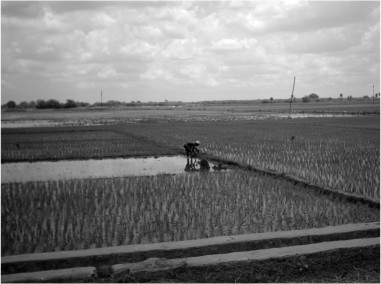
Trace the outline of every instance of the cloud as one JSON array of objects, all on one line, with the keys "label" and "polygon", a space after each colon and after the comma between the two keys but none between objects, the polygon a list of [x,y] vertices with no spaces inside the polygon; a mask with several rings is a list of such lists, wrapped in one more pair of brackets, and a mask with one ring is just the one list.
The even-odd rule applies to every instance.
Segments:
[{"label": "cloud", "polygon": [[43,7],[42,2],[32,2],[26,1],[22,2],[22,5],[20,2],[6,1],[2,1],[1,3],[2,15],[6,15],[7,17],[26,18],[35,18],[42,15],[42,8]]},{"label": "cloud", "polygon": [[85,1],[11,2],[2,2],[2,97],[6,98],[31,96],[28,89],[17,83],[20,79],[32,82],[37,95],[45,92],[43,83],[50,86],[57,82],[81,96],[99,88],[111,87],[115,92],[115,96],[122,96],[126,89],[141,95],[146,91],[158,96],[171,90],[181,98],[182,89],[195,90],[205,99],[212,94],[217,98],[219,93],[244,95],[255,93],[263,96],[271,92],[282,94],[285,87],[289,96],[289,82],[294,76],[298,77],[298,90],[306,92],[316,84],[329,95],[332,91],[324,86],[329,85],[331,89],[341,89],[345,83],[354,94],[370,81],[379,82],[380,42],[380,3],[361,1],[336,2],[308,1],[194,1],[177,2],[153,1],[133,2]]},{"label": "cloud", "polygon": [[243,40],[233,39],[225,38],[213,43],[212,42],[213,48],[211,49],[216,50],[220,50],[225,51],[232,50],[236,50],[236,51],[249,48],[249,46],[247,43],[247,41]]}]

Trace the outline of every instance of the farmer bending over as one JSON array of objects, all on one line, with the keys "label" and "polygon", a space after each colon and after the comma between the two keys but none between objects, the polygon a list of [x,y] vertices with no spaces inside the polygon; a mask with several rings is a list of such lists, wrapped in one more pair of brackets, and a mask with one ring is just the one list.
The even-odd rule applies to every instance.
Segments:
[{"label": "farmer bending over", "polygon": [[198,141],[194,142],[189,142],[185,144],[184,145],[185,150],[187,154],[187,157],[188,159],[190,155],[191,159],[193,156],[196,156],[196,151],[199,152],[199,149],[197,147],[199,146],[200,142]]}]

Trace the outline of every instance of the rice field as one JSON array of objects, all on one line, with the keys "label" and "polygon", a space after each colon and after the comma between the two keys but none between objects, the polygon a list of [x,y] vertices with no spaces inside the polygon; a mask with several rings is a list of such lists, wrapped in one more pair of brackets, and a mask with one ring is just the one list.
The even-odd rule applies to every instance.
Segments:
[{"label": "rice field", "polygon": [[320,196],[299,186],[295,186],[288,182],[243,171],[230,171],[230,172],[169,175],[160,175],[148,177],[129,177],[105,179],[87,179],[75,180],[2,184],[1,215],[1,231],[2,255],[7,255],[67,250],[74,250],[121,245],[187,240],[217,236],[324,227],[350,223],[367,222],[379,220],[379,212],[364,205],[343,202],[328,196]]},{"label": "rice field", "polygon": [[[15,183],[2,181],[1,218],[2,255],[8,255],[93,248],[122,245],[184,240],[230,235],[325,227],[351,223],[379,221],[379,210],[372,209],[365,205],[345,202],[329,196],[323,196],[286,181],[239,170],[237,171],[147,176],[124,176],[109,178],[82,178],[70,180],[64,177],[56,180]],[[258,167],[292,174],[314,183],[376,199],[380,199],[380,186],[379,117],[333,118],[297,120],[257,121],[216,121],[195,116],[195,122],[183,121],[171,122],[153,119],[138,123],[84,127],[65,127],[2,129],[2,162],[38,161],[51,160],[149,156],[178,154],[185,142],[200,140],[202,152]]]},{"label": "rice field", "polygon": [[34,131],[29,129],[17,130],[12,130],[8,132],[3,131],[1,147],[2,154],[1,158],[2,162],[33,161],[51,160],[72,159],[81,159],[115,157],[124,157],[154,155],[169,155],[175,153],[170,150],[136,138],[110,131],[104,128],[79,128],[71,127],[69,128],[53,128]]},{"label": "rice field", "polygon": [[[147,136],[154,141],[170,147],[178,147],[182,141],[188,141],[201,140],[201,150],[214,155],[265,169],[269,169],[294,175],[316,184],[376,199],[380,199],[380,155],[379,120],[363,119],[345,119],[323,120],[313,120],[306,124],[293,121],[281,121],[277,123],[226,123],[222,129],[218,124],[202,123],[189,126],[174,124],[169,124],[158,132],[154,130],[147,131],[150,126],[144,126],[140,129],[136,128],[128,131],[141,134],[145,131]],[[296,138],[291,141],[292,135]]]}]

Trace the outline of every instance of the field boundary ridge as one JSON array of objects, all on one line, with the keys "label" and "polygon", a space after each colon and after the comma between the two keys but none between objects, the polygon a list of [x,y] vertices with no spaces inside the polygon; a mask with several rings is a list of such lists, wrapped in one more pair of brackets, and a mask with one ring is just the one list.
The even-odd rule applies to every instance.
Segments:
[{"label": "field boundary ridge", "polygon": [[265,249],[252,251],[236,252],[225,254],[206,255],[196,257],[173,259],[169,259],[151,258],[139,263],[134,263],[116,264],[111,267],[114,275],[125,273],[153,272],[178,268],[179,267],[199,267],[217,265],[232,262],[261,261],[270,259],[290,257],[298,255],[304,255],[335,250],[349,248],[367,247],[380,245],[380,237],[376,238],[355,239],[340,241],[325,242],[305,245]]},{"label": "field boundary ridge", "polygon": [[215,266],[223,264],[236,263],[249,263],[261,261],[261,262],[268,261],[275,259],[288,259],[296,256],[311,255],[333,251],[339,251],[343,249],[347,249],[373,247],[380,245],[380,237],[375,238],[355,239],[340,241],[335,241],[296,246],[266,249],[250,251],[221,254],[207,255],[195,257],[170,259],[160,258],[150,258],[138,263],[121,263],[106,267],[82,267],[67,269],[49,270],[26,273],[19,273],[2,275],[1,280],[8,283],[17,282],[45,282],[77,280],[88,281],[93,281],[102,278],[109,278],[114,279],[121,276],[130,275],[135,276],[143,273],[143,274],[167,271],[179,268],[189,268]]},{"label": "field boundary ridge", "polygon": [[302,245],[332,241],[367,238],[380,236],[380,222],[366,223],[350,224],[300,230],[283,231],[214,237],[202,239],[172,242],[167,242],[147,244],[130,245],[91,249],[28,254],[7,256],[1,258],[2,266],[2,274],[6,274],[37,271],[86,266],[112,265],[116,263],[130,262],[130,263],[143,261],[152,257],[159,258],[168,258],[195,257],[205,255],[221,254],[246,251]]},{"label": "field boundary ridge", "polygon": [[34,272],[20,273],[5,275],[1,275],[1,282],[5,283],[30,282],[46,282],[74,280],[86,280],[92,278],[96,276],[97,271],[95,267],[81,267],[75,268],[53,270],[40,271]]}]

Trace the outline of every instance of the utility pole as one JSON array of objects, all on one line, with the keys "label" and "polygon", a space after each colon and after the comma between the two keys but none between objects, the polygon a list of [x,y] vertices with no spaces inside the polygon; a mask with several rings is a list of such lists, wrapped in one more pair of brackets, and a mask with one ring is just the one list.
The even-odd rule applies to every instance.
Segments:
[{"label": "utility pole", "polygon": [[101,91],[101,112],[102,110],[102,95],[103,97],[102,89]]},{"label": "utility pole", "polygon": [[373,85],[373,105],[375,100],[374,89],[374,83]]},{"label": "utility pole", "polygon": [[291,106],[294,95],[293,97],[294,90],[295,82],[296,77],[294,75],[294,80],[293,85],[292,92],[290,100],[289,115],[289,119],[291,117],[290,114],[291,110]]}]

